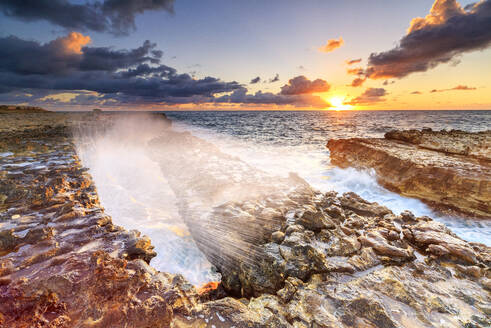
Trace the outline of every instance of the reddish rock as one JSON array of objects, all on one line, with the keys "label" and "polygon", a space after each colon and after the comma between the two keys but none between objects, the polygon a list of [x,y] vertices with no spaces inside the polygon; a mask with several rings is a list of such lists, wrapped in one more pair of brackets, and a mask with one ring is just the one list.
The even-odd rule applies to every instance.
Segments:
[{"label": "reddish rock", "polygon": [[439,210],[445,212],[456,211],[469,216],[491,218],[491,131],[476,133],[469,133],[460,131],[438,132],[427,130],[419,130],[388,132],[384,139],[376,138],[330,139],[327,145],[330,151],[331,163],[343,168],[352,167],[359,169],[375,169],[379,183],[388,188],[405,196],[419,198]]}]

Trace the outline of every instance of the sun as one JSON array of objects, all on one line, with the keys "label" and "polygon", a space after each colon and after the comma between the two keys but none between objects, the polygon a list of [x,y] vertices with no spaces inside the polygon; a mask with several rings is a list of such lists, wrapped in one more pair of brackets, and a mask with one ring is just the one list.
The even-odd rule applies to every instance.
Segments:
[{"label": "sun", "polygon": [[329,99],[329,103],[331,104],[330,109],[337,110],[349,110],[353,108],[353,106],[345,103],[345,97],[341,96],[334,96]]}]

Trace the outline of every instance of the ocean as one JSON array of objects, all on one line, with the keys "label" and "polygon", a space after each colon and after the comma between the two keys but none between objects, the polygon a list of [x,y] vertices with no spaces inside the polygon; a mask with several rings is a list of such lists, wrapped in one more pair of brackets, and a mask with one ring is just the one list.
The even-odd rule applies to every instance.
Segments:
[{"label": "ocean", "polygon": [[[295,172],[319,190],[342,193],[352,191],[364,198],[386,206],[397,214],[405,210],[410,210],[417,216],[427,215],[443,223],[463,239],[491,245],[491,220],[474,220],[437,214],[420,200],[403,197],[382,187],[377,183],[374,172],[369,170],[341,169],[331,165],[326,144],[330,138],[383,137],[384,133],[394,129],[431,128],[435,130],[448,129],[458,129],[468,131],[481,131],[491,128],[491,111],[253,111],[170,111],[165,113],[172,121],[175,129],[189,132],[216,145],[223,152],[235,156],[255,168],[276,175],[286,176],[291,172]],[[124,136],[119,132],[93,141],[90,149],[79,147],[79,153],[85,166],[89,168],[97,187],[102,204],[115,223],[130,229],[137,229],[151,238],[158,254],[151,264],[159,270],[183,274],[191,282],[197,284],[219,279],[213,269],[196,247],[179,217],[173,194],[160,172],[159,166],[146,155],[144,144],[159,134],[159,125],[150,125],[142,132],[141,127],[149,122],[134,126],[128,123],[118,129],[124,131]]]}]

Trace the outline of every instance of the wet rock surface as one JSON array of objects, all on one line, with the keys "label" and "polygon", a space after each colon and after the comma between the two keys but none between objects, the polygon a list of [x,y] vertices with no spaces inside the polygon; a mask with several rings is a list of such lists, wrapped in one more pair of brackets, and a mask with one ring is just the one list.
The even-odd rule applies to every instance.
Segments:
[{"label": "wet rock surface", "polygon": [[[299,327],[456,327],[489,325],[490,294],[487,288],[490,275],[491,249],[485,245],[465,242],[442,225],[427,217],[416,217],[408,210],[397,216],[384,206],[366,201],[354,193],[339,195],[334,192],[322,193],[314,190],[298,177],[272,178],[256,169],[251,171],[247,164],[220,152],[211,145],[186,133],[169,132],[153,141],[149,150],[160,165],[180,201],[180,208],[196,241],[202,251],[223,275],[221,286],[232,296],[208,302],[187,318],[175,317],[176,326]],[[266,193],[256,192],[250,187],[244,188],[249,192],[238,198],[232,192],[238,185],[252,186]],[[223,203],[232,194],[234,200]],[[183,150],[172,145],[185,145]]]},{"label": "wet rock surface", "polygon": [[[416,217],[408,211],[396,215],[382,205],[367,202],[355,194],[319,193],[297,176],[277,177],[268,175],[231,156],[222,153],[212,145],[190,135],[169,130],[150,143],[148,151],[160,164],[179,200],[179,209],[199,247],[223,275],[221,284],[211,283],[198,291],[180,276],[155,271],[147,262],[155,255],[150,240],[136,232],[115,226],[100,206],[94,184],[88,172],[81,167],[72,144],[70,131],[65,124],[59,127],[31,127],[12,131],[0,130],[1,205],[0,210],[0,327],[486,327],[490,325],[491,303],[491,249],[485,245],[465,242],[442,225],[426,217]],[[104,130],[93,126],[91,133]]]},{"label": "wet rock surface", "polygon": [[387,133],[384,138],[376,138],[330,139],[327,145],[330,151],[331,163],[343,168],[352,167],[359,169],[375,169],[379,183],[391,190],[405,196],[419,198],[441,212],[452,214],[457,213],[472,217],[491,218],[491,131],[472,133],[460,131],[433,131],[428,129],[424,130],[392,131]]},{"label": "wet rock surface", "polygon": [[[135,231],[127,231],[113,224],[100,205],[95,188],[90,176],[80,164],[71,141],[71,128],[65,120],[62,126],[57,115],[43,114],[36,127],[27,129],[5,129],[0,132],[0,196],[0,327],[169,327],[174,313],[187,312],[197,301],[196,290],[181,277],[155,271],[147,264],[155,254],[149,239]],[[10,120],[22,120],[18,115]],[[41,122],[50,122],[56,125],[45,125]]]}]

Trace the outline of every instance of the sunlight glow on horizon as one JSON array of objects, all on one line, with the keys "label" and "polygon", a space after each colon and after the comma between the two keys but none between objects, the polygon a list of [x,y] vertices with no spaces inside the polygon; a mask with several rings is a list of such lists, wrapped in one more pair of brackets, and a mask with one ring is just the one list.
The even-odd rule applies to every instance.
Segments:
[{"label": "sunlight glow on horizon", "polygon": [[331,106],[327,109],[339,111],[342,110],[350,110],[354,109],[354,106],[349,104],[345,103],[345,97],[343,96],[333,96],[328,99],[328,103],[329,102]]}]

